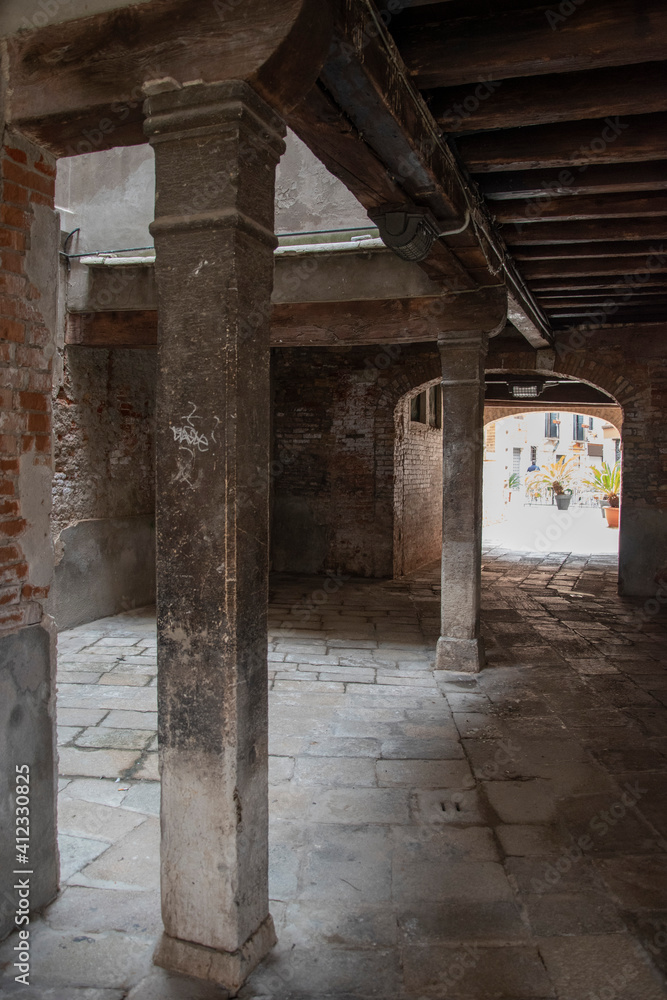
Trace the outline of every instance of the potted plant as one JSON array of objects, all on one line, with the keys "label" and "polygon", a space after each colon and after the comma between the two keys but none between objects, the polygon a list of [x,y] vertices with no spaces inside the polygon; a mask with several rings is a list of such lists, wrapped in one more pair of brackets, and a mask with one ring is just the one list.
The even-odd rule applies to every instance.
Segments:
[{"label": "potted plant", "polygon": [[575,479],[576,464],[574,459],[563,459],[546,466],[537,472],[533,473],[530,483],[531,487],[545,486],[551,489],[559,510],[568,510],[572,494],[572,485]]},{"label": "potted plant", "polygon": [[511,501],[513,491],[519,490],[520,486],[520,478],[518,473],[513,472],[508,479],[507,485],[509,492],[508,500]]},{"label": "potted plant", "polygon": [[584,485],[591,487],[598,492],[602,493],[603,499],[608,505],[603,508],[609,527],[618,528],[619,524],[620,496],[621,474],[619,461],[613,467],[603,461],[601,468],[593,467],[589,468],[590,478],[583,480]]}]

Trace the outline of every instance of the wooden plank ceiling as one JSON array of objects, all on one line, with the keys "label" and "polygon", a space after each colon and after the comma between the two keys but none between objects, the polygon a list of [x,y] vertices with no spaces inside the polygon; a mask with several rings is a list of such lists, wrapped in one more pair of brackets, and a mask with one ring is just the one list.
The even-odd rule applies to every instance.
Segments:
[{"label": "wooden plank ceiling", "polygon": [[538,4],[533,0],[415,0],[390,20],[389,29],[413,79],[456,154],[482,192],[521,275],[556,330],[591,321],[591,313],[610,324],[667,320],[667,3],[663,0],[569,0]]}]

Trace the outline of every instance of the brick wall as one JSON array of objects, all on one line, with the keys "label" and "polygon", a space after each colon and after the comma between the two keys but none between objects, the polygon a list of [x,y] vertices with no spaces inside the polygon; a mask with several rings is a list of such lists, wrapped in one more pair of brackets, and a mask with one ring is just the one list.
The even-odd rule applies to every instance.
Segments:
[{"label": "brick wall", "polygon": [[42,614],[41,602],[48,595],[51,572],[48,521],[51,468],[51,387],[56,290],[44,288],[45,264],[35,258],[40,249],[50,251],[54,267],[58,245],[37,247],[41,236],[58,238],[53,213],[55,163],[43,153],[20,139],[8,137],[3,146],[0,164],[3,200],[0,209],[0,400],[2,407],[0,435],[0,465],[2,472],[0,511],[0,628],[9,629],[40,621]]},{"label": "brick wall", "polygon": [[17,764],[30,768],[31,869],[31,908],[41,908],[55,896],[58,878],[55,813],[56,773],[55,722],[55,631],[43,608],[53,574],[53,555],[49,524],[51,484],[51,372],[56,332],[58,227],[53,207],[55,164],[48,156],[18,137],[4,133],[0,161],[0,376],[0,906],[0,939],[12,929],[17,898],[14,886],[14,820],[13,807]]},{"label": "brick wall", "polygon": [[318,573],[330,568],[365,577],[391,577],[394,563],[394,466],[395,410],[401,396],[439,375],[440,361],[433,345],[396,345],[389,348],[367,347],[340,349],[277,349],[272,352],[274,443],[272,470],[273,501],[272,522],[272,566],[278,571]]},{"label": "brick wall", "polygon": [[442,546],[442,430],[410,419],[411,396],[406,396],[398,403],[396,419],[394,560],[394,576],[409,574],[420,567],[440,559]]},{"label": "brick wall", "polygon": [[55,465],[53,500],[53,527],[56,532],[83,519],[128,517],[153,513],[155,502],[154,448],[156,352],[152,350],[106,349],[71,347],[65,350],[62,361],[62,375],[54,389],[54,443]]},{"label": "brick wall", "polygon": [[56,571],[49,609],[60,630],[155,601],[155,545],[154,522],[155,496],[155,400],[156,352],[152,350],[102,349],[75,346],[67,348],[62,355],[54,388],[54,444],[55,464],[52,523],[56,553]]}]

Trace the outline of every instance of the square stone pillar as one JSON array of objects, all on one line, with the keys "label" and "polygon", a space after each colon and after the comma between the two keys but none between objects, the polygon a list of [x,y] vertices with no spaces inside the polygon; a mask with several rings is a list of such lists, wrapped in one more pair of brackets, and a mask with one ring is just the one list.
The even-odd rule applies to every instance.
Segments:
[{"label": "square stone pillar", "polygon": [[472,672],[480,670],[484,663],[483,645],[479,633],[481,571],[484,368],[488,337],[481,332],[443,334],[439,339],[443,378],[443,522],[441,618],[441,633],[436,650],[436,669]]},{"label": "square stone pillar", "polygon": [[209,979],[234,991],[276,941],[268,906],[268,697],[267,670],[269,391],[269,319],[273,276],[275,167],[283,150],[284,123],[244,82],[184,85],[160,81],[148,86],[146,130],[156,157],[156,217],[151,230],[155,237],[159,326],[157,393],[157,543],[158,707],[162,798],[161,881],[164,934],[155,955],[156,963],[177,972]]}]

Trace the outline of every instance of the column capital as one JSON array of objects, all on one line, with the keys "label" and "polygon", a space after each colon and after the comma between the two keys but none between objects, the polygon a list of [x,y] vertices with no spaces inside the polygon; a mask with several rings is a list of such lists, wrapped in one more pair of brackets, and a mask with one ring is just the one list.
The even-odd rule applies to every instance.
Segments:
[{"label": "column capital", "polygon": [[456,349],[483,351],[485,355],[488,349],[489,333],[483,330],[453,330],[451,331],[443,331],[438,334],[438,347],[440,351]]},{"label": "column capital", "polygon": [[484,363],[488,348],[488,334],[484,331],[475,330],[471,331],[454,331],[440,335],[438,339],[438,347],[441,357],[443,386],[468,385],[479,388],[484,382]]},{"label": "column capital", "polygon": [[171,78],[147,81],[144,88],[148,95],[144,105],[146,116],[144,128],[150,143],[160,155],[156,160],[156,209],[150,232],[157,240],[163,233],[202,230],[220,231],[232,228],[273,249],[277,244],[273,229],[273,189],[257,183],[258,173],[275,168],[285,148],[284,137],[286,128],[280,116],[243,80],[181,85]]},{"label": "column capital", "polygon": [[166,141],[176,141],[185,133],[188,137],[216,134],[230,127],[240,127],[260,139],[278,162],[285,149],[284,138],[287,128],[279,116],[244,80],[229,80],[213,83],[200,82],[182,85],[170,78],[146,81],[143,88],[146,94],[144,130],[151,145]]}]

